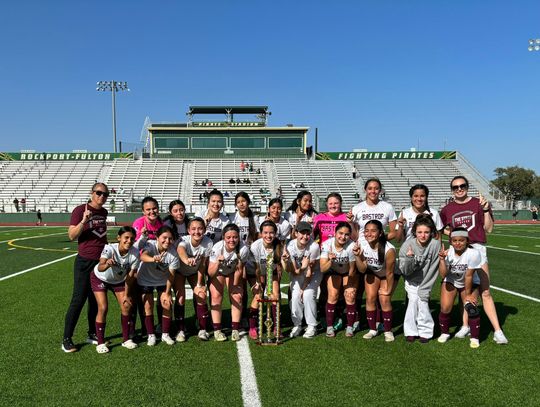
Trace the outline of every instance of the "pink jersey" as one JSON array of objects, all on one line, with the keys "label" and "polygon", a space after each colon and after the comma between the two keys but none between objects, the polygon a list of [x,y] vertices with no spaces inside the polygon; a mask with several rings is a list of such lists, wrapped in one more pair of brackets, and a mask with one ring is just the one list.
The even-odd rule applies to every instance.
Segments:
[{"label": "pink jersey", "polygon": [[156,233],[163,225],[163,221],[159,217],[153,224],[147,221],[144,215],[133,222],[133,226],[137,232],[136,239],[137,241],[141,236],[141,230],[146,223],[147,234],[147,238],[153,240],[157,239]]},{"label": "pink jersey", "polygon": [[330,238],[334,237],[336,225],[340,222],[347,222],[347,217],[346,213],[341,213],[335,217],[327,212],[318,214],[314,217],[313,224],[313,233],[315,237],[320,236],[320,245]]}]

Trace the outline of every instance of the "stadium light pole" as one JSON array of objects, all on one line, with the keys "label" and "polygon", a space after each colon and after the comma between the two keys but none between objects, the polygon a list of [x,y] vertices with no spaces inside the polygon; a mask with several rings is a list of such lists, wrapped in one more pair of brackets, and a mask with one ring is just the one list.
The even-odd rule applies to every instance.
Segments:
[{"label": "stadium light pole", "polygon": [[127,82],[107,81],[98,81],[97,84],[96,91],[111,91],[112,95],[112,111],[113,129],[113,133],[114,153],[117,153],[117,147],[116,124],[116,119],[115,96],[116,92],[121,91],[130,91]]},{"label": "stadium light pole", "polygon": [[528,42],[529,46],[528,47],[528,51],[540,51],[540,39],[529,39]]}]

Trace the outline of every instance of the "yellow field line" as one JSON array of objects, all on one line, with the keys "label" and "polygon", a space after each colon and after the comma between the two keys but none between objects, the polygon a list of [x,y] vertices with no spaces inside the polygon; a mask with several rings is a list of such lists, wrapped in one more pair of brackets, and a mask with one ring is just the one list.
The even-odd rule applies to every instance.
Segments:
[{"label": "yellow field line", "polygon": [[20,239],[15,239],[8,241],[7,244],[12,247],[20,249],[24,249],[38,251],[60,252],[67,253],[77,253],[77,251],[75,250],[63,249],[57,249],[39,248],[26,246],[18,245],[14,243],[13,242]]}]

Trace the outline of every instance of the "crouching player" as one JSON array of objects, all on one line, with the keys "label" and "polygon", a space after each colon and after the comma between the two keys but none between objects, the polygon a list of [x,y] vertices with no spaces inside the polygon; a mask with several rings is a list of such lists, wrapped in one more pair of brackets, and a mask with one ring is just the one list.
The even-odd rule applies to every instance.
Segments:
[{"label": "crouching player", "polygon": [[413,238],[406,240],[400,248],[399,257],[399,268],[405,280],[405,289],[407,293],[408,301],[403,327],[407,342],[413,342],[417,337],[423,344],[433,337],[434,323],[429,306],[430,294],[438,274],[439,262],[439,252],[441,248],[441,242],[437,238],[437,230],[430,214],[418,214],[411,228]]},{"label": "crouching player", "polygon": [[121,308],[121,320],[123,341],[122,346],[128,349],[135,349],[138,345],[129,338],[130,309],[132,304],[132,298],[128,288],[130,279],[134,279],[139,263],[139,252],[133,245],[135,240],[136,232],[134,228],[126,226],[119,229],[117,239],[119,243],[107,244],[102,251],[99,262],[95,267],[90,277],[92,289],[96,298],[98,309],[96,320],[96,331],[98,342],[96,349],[98,353],[108,353],[109,349],[104,341],[105,333],[106,319],[108,307],[107,289],[113,291]]},{"label": "crouching player", "polygon": [[469,317],[469,324],[471,333],[470,348],[479,348],[480,318],[478,309],[476,305],[479,294],[478,288],[480,282],[474,271],[482,266],[480,253],[469,244],[469,239],[467,230],[463,228],[455,228],[450,235],[450,241],[451,247],[445,251],[441,249],[439,265],[440,274],[444,278],[441,288],[441,310],[439,316],[439,322],[441,330],[441,335],[437,341],[444,344],[449,338],[450,313],[457,294],[459,291],[461,301],[465,304],[465,309]]},{"label": "crouching player", "polygon": [[173,244],[173,232],[168,226],[162,226],[156,233],[157,240],[149,240],[144,247],[141,256],[142,263],[137,274],[137,281],[142,298],[145,314],[145,324],[148,335],[147,342],[148,347],[156,345],[156,337],[154,331],[154,321],[153,314],[154,300],[153,293],[155,289],[158,294],[158,298],[163,308],[162,325],[162,340],[169,345],[173,345],[175,343],[169,334],[171,322],[172,289],[175,272],[179,267],[179,259]]}]

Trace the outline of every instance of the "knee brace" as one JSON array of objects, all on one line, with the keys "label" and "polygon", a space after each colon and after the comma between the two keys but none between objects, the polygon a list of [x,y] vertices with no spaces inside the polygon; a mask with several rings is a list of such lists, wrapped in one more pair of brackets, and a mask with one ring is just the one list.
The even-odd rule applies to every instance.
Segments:
[{"label": "knee brace", "polygon": [[469,318],[474,319],[472,318],[477,318],[481,315],[480,314],[478,307],[474,304],[469,302],[467,302],[464,307],[469,317]]}]

